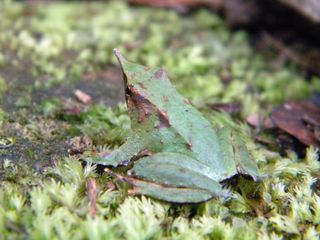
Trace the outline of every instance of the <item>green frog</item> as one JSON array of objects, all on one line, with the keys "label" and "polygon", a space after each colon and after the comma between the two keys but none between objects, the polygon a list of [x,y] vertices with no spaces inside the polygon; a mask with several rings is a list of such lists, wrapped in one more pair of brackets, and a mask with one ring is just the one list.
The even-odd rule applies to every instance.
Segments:
[{"label": "green frog", "polygon": [[151,68],[139,65],[126,60],[116,48],[114,53],[121,66],[124,80],[126,101],[131,122],[131,131],[125,143],[116,150],[98,159],[94,162],[111,167],[134,164],[128,175],[115,174],[109,167],[105,170],[120,179],[129,182],[133,187],[131,194],[141,194],[167,201],[181,203],[195,203],[205,201],[223,193],[221,182],[238,174],[247,175],[256,180],[259,175],[257,164],[251,157],[244,141],[234,132],[226,127],[217,130],[213,129],[209,121],[202,116],[200,112],[196,110],[188,100],[178,93],[169,80],[166,71],[161,68]]}]

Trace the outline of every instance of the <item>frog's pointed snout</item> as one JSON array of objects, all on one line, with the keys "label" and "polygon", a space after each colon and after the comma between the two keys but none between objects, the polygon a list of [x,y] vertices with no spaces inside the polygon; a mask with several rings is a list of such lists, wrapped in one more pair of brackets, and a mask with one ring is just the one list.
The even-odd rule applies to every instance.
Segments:
[{"label": "frog's pointed snout", "polygon": [[121,65],[122,65],[125,60],[125,59],[121,53],[117,48],[114,48],[113,51],[114,54]]}]

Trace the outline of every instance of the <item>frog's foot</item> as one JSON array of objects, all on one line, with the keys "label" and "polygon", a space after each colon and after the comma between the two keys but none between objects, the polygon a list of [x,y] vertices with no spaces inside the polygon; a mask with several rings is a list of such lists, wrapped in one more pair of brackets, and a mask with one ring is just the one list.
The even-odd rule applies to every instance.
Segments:
[{"label": "frog's foot", "polygon": [[113,152],[107,152],[99,153],[98,155],[94,156],[86,157],[82,159],[87,162],[101,165],[105,166],[109,166],[116,167],[120,165],[124,165],[125,166],[129,164],[130,163],[130,159],[123,159],[120,161],[116,160],[119,159],[116,155],[117,155],[115,151]]},{"label": "frog's foot", "polygon": [[150,196],[159,199],[172,202],[181,203],[196,203],[205,201],[217,196],[221,196],[224,192],[220,184],[214,180],[215,176],[211,175],[212,171],[197,161],[185,155],[174,153],[159,153],[152,156],[143,158],[136,162],[133,169],[137,178],[124,176],[113,173],[109,169],[105,170],[119,179],[129,183],[134,186],[130,194],[141,194]]},{"label": "frog's foot", "polygon": [[112,152],[104,152],[99,154],[99,155],[92,157],[84,158],[84,161],[93,163],[105,166],[110,166],[114,167],[121,166],[127,166],[133,161],[140,158],[151,155],[151,152],[146,149],[142,149],[142,150],[135,154],[134,153],[130,154],[123,151],[116,150]]},{"label": "frog's foot", "polygon": [[97,156],[89,157],[83,159],[84,161],[98,164],[106,166],[110,166],[114,167],[121,166],[125,166],[129,165],[131,161],[137,158],[142,157],[149,154],[149,153],[144,147],[144,143],[138,139],[134,138],[136,137],[129,136],[127,141],[117,149],[111,152],[107,152],[101,153]]}]

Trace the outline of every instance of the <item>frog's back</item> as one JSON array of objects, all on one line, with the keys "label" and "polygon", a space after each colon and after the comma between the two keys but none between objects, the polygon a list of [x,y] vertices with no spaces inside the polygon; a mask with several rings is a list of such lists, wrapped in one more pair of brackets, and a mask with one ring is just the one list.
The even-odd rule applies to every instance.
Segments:
[{"label": "frog's back", "polygon": [[[148,79],[143,82],[140,86],[140,90],[155,106],[160,111],[166,115],[168,124],[185,140],[187,149],[198,161],[210,166],[221,167],[223,170],[220,144],[216,133],[207,119],[206,119],[191,105],[189,101],[180,95],[168,79],[164,70],[160,69],[155,69],[150,74]],[[172,146],[168,146],[169,150]],[[223,176],[216,176],[219,178]]]}]

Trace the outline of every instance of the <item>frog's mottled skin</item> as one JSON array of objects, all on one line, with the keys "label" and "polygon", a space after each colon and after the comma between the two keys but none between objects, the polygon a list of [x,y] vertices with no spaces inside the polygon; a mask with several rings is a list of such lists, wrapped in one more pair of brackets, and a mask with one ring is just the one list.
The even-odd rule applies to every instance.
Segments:
[{"label": "frog's mottled skin", "polygon": [[160,68],[149,68],[127,61],[116,48],[114,52],[120,63],[123,71],[125,81],[127,106],[131,120],[132,131],[127,140],[123,145],[108,156],[99,160],[101,164],[115,167],[128,164],[132,159],[136,160],[133,168],[135,177],[116,176],[133,184],[134,188],[132,192],[136,194],[145,194],[160,199],[175,202],[199,202],[207,200],[222,193],[220,182],[239,173],[249,175],[255,179],[258,175],[258,169],[256,164],[251,158],[243,141],[229,129],[225,128],[215,131],[207,120],[192,106],[188,100],[181,96],[171,84],[165,71]]}]

